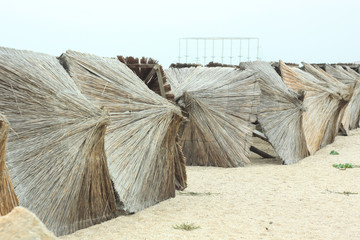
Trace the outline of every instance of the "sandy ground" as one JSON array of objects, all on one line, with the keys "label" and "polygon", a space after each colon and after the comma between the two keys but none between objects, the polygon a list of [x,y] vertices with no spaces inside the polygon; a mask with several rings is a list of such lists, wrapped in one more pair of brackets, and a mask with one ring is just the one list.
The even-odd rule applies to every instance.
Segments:
[{"label": "sandy ground", "polygon": [[[314,155],[290,166],[280,165],[279,159],[255,159],[253,164],[245,168],[237,168],[229,169],[209,167],[188,167],[188,187],[185,192],[204,193],[194,196],[177,193],[176,198],[170,199],[130,216],[122,216],[104,223],[82,230],[60,238],[64,240],[87,239],[142,239],[272,239],[360,239],[360,168],[341,170],[331,167],[335,163],[349,163],[360,165],[360,129],[351,132],[350,137],[338,136],[333,144],[327,146],[319,151]],[[172,227],[183,223],[193,223],[201,228],[191,231],[177,230]],[[331,150],[338,151],[340,155],[329,155]],[[355,193],[350,195],[342,194],[345,192]]]}]

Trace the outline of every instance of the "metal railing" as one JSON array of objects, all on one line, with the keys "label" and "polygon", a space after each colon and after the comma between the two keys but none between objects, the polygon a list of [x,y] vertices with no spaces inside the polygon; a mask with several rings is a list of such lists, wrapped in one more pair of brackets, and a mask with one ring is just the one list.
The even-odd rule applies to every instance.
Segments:
[{"label": "metal railing", "polygon": [[[253,60],[260,60],[259,55],[260,42],[259,38],[251,37],[241,37],[227,38],[223,37],[209,38],[205,37],[201,38],[190,37],[192,38],[179,38],[179,51],[178,60],[180,64],[183,58],[185,59],[185,63],[188,63],[189,58],[193,56],[189,54],[189,44],[196,42],[196,53],[195,62],[199,63],[200,58],[199,51],[202,47],[203,52],[204,66],[207,62],[207,59],[211,59],[214,63],[216,58],[215,53],[221,52],[220,53],[221,64],[225,64],[227,58],[229,59],[229,63],[233,64],[233,58],[239,57],[239,63],[243,61],[246,57],[244,58],[243,54],[246,53],[246,48],[247,46],[247,61]],[[252,54],[252,49],[250,44],[255,42],[256,51],[256,55]],[[221,50],[219,51],[216,46],[219,41],[221,44]],[[227,55],[225,52],[225,47],[226,43],[229,51]],[[183,51],[182,45],[186,44],[185,45],[185,53],[183,56]],[[235,54],[234,50],[237,50],[239,56],[233,55]],[[208,57],[209,49],[212,55]]]}]

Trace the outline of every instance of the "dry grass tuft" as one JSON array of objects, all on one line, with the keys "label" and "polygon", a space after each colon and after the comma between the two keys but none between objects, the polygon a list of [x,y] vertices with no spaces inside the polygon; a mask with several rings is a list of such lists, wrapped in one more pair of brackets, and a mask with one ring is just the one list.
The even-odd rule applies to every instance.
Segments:
[{"label": "dry grass tuft", "polygon": [[181,223],[183,224],[173,226],[174,229],[180,230],[191,231],[197,229],[201,228],[199,227],[201,226],[198,226],[193,223],[188,224],[186,223]]}]

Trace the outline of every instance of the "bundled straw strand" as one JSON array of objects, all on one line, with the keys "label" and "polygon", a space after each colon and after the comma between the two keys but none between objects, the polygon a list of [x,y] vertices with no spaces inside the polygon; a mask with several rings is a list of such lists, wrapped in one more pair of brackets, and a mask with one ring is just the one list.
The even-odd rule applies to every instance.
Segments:
[{"label": "bundled straw strand", "polygon": [[9,129],[7,120],[4,116],[0,114],[0,216],[6,215],[15,207],[19,205],[18,199],[15,193],[8,171],[5,161],[6,151],[6,145],[8,134]]}]

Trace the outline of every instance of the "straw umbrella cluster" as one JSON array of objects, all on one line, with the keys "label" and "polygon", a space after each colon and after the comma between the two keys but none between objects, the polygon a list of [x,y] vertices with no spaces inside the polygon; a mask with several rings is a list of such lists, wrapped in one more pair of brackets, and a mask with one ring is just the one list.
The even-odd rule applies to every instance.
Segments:
[{"label": "straw umbrella cluster", "polygon": [[126,213],[133,213],[175,196],[175,190],[182,190],[187,186],[185,164],[206,166],[237,167],[250,163],[249,154],[256,122],[260,124],[269,141],[285,164],[294,163],[333,141],[340,128],[345,134],[351,129],[359,127],[360,109],[360,74],[345,66],[314,66],[304,63],[303,69],[279,61],[278,72],[268,63],[262,62],[242,63],[239,67],[210,64],[206,67],[178,64],[164,71],[156,60],[143,58],[104,58],[89,54],[67,51],[58,58],[44,54],[5,48],[0,48],[0,112],[6,116],[0,115],[0,214],[5,215],[17,205],[24,206],[36,214],[58,237]]},{"label": "straw umbrella cluster", "polygon": [[[152,91],[125,65],[116,59],[101,58],[96,56],[69,51],[58,58],[44,54],[5,48],[0,48],[0,110],[7,116],[12,130],[9,134],[6,157],[10,177],[6,176],[4,142],[7,134],[1,136],[1,186],[9,183],[11,179],[20,204],[35,213],[49,229],[59,236],[105,221],[125,212],[136,212],[164,200],[175,196],[175,188],[182,189],[186,187],[186,176],[185,169],[178,169],[180,152],[175,142],[179,126],[183,119],[180,108]],[[5,199],[13,198],[16,206],[16,194],[6,193]],[[1,133],[6,133],[4,121],[1,121]],[[0,197],[4,200],[2,186]]]},{"label": "straw umbrella cluster", "polygon": [[[333,67],[327,65],[324,69],[304,63],[303,70],[295,64],[285,64],[281,60],[275,69],[270,63],[257,61],[242,63],[237,67],[232,68],[210,64],[209,67],[175,64],[165,71],[174,93],[176,102],[181,107],[190,120],[180,128],[181,142],[188,165],[205,165],[227,167],[242,166],[250,161],[243,155],[235,157],[239,162],[232,162],[229,156],[234,142],[238,146],[235,150],[243,149],[243,145],[236,142],[236,137],[240,138],[243,143],[252,144],[247,134],[238,129],[225,129],[226,124],[222,122],[218,124],[223,128],[214,125],[218,113],[210,110],[218,105],[222,106],[221,113],[225,120],[227,114],[243,117],[247,114],[236,108],[237,115],[227,109],[233,104],[243,109],[247,107],[240,102],[233,102],[225,106],[222,101],[224,97],[235,96],[240,96],[247,102],[252,102],[256,105],[251,112],[252,117],[247,119],[247,124],[258,122],[269,142],[285,164],[295,163],[309,155],[313,154],[322,147],[332,142],[341,128],[345,133],[359,125],[360,108],[359,103],[360,99],[359,74],[348,67],[337,66]],[[252,88],[243,81],[242,87],[248,90],[235,91],[236,87],[228,84],[226,94],[221,86],[226,82],[227,75],[215,74],[220,68],[223,72],[230,71],[240,73],[245,70],[251,71],[256,74],[258,90],[261,91],[258,102],[251,100],[250,94],[255,95],[257,87]],[[227,146],[220,144],[228,133],[236,130],[237,136],[231,136],[225,141]],[[239,120],[231,119],[231,123]],[[241,77],[236,80],[241,83]],[[212,71],[210,67],[214,67]]]},{"label": "straw umbrella cluster", "polygon": [[175,161],[179,160],[177,156],[175,140],[178,129],[182,120],[182,115],[180,109],[169,101],[150,90],[126,65],[115,59],[99,57],[72,51],[68,51],[61,56],[60,60],[83,94],[95,104],[109,111],[112,123],[108,128],[105,140],[105,148],[108,158],[109,169],[117,191],[126,211],[131,212],[137,212],[158,202],[175,196]]},{"label": "straw umbrella cluster", "polygon": [[345,109],[350,97],[351,91],[346,85],[329,76],[320,69],[314,67],[309,64],[303,63],[305,72],[297,67],[289,67],[280,60],[280,69],[282,78],[289,88],[295,91],[305,91],[304,104],[306,111],[303,115],[303,126],[308,149],[311,155],[313,154],[323,146],[332,143],[339,130],[341,120]]},{"label": "straw umbrella cluster", "polygon": [[20,204],[33,212],[57,235],[63,235],[111,218],[115,216],[116,207],[114,193],[108,169],[104,147],[104,140],[106,128],[110,123],[110,119],[107,113],[94,105],[84,97],[56,58],[48,55],[10,49],[0,48],[0,109],[6,116],[10,123],[12,130],[9,134],[6,159],[9,168],[9,172]]},{"label": "straw umbrella cluster", "polygon": [[333,66],[326,64],[323,68],[326,72],[336,79],[345,84],[349,87],[351,92],[352,92],[352,96],[349,102],[344,111],[344,115],[341,121],[342,127],[345,134],[351,129],[357,128],[356,123],[360,122],[359,121],[360,111],[360,90],[359,77],[360,75],[353,70],[346,66],[347,71],[342,67],[337,65]]}]

